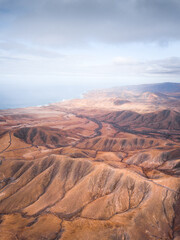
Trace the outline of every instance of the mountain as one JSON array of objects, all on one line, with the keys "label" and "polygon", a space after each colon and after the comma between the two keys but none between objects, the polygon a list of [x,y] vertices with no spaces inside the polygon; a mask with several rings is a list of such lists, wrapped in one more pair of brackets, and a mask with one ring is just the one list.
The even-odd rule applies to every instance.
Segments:
[{"label": "mountain", "polygon": [[56,240],[138,240],[151,239],[176,240],[180,239],[180,97],[180,84],[170,83],[134,86],[94,91],[87,93],[85,98],[66,101],[42,107],[35,107],[18,109],[0,110],[0,240],[37,240],[41,239]]},{"label": "mountain", "polygon": [[176,83],[166,82],[165,83],[149,84],[135,85],[123,86],[109,89],[99,90],[94,90],[87,93],[84,96],[89,98],[95,96],[95,95],[109,97],[120,97],[118,96],[126,97],[143,93],[148,92],[154,95],[153,93],[158,94],[160,93],[161,95],[164,94],[179,93],[180,91],[180,83]]}]

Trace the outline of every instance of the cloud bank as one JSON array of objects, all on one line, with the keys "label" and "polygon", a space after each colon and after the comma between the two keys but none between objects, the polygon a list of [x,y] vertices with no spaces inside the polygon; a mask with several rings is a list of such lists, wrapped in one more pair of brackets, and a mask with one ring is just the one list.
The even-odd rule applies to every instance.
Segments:
[{"label": "cloud bank", "polygon": [[7,84],[12,83],[27,84],[31,81],[34,84],[41,83],[54,84],[65,84],[69,86],[79,84],[104,86],[119,85],[127,83],[129,84],[162,81],[179,81],[180,73],[180,33],[179,29],[180,21],[180,0],[0,0],[0,83]]},{"label": "cloud bank", "polygon": [[179,27],[180,19],[180,0],[153,0],[149,1],[145,0],[93,0],[89,1],[85,0],[13,0],[0,0],[1,30],[0,35],[1,39],[12,37],[17,39],[30,41],[37,43],[46,44],[58,46],[63,45],[76,45],[84,44],[95,41],[109,43],[136,42],[157,41],[163,44],[167,41],[180,41],[180,35]]}]

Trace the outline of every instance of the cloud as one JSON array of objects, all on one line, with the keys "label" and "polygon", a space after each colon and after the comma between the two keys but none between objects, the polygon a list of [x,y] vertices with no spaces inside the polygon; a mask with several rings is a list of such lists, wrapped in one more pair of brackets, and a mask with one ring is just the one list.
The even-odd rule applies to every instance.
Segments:
[{"label": "cloud", "polygon": [[176,56],[180,57],[180,33],[179,29],[180,17],[180,0],[63,0],[0,0],[0,81],[8,82],[34,82],[36,85],[38,81],[45,82],[62,82],[66,84],[77,83],[102,85],[106,82],[109,85],[118,85],[119,81],[123,81],[127,82],[128,78],[138,82],[140,78],[144,81],[151,81],[149,76],[160,78],[173,77],[179,76],[179,58],[168,58],[171,56]]},{"label": "cloud", "polygon": [[1,28],[0,38],[11,37],[18,39],[23,39],[41,44],[58,46],[67,45],[80,45],[95,41],[110,43],[135,42],[157,41],[161,43],[165,43],[172,40],[180,40],[179,22],[180,22],[180,0],[153,0],[149,1],[145,0],[92,0],[90,1],[84,0],[16,0],[12,1],[8,0],[0,0],[0,13],[2,20],[0,24]]},{"label": "cloud", "polygon": [[0,59],[19,60],[39,59],[58,59],[63,58],[66,56],[57,50],[49,48],[45,48],[45,47],[28,44],[15,42],[11,41],[7,40],[9,41],[4,41],[0,42]]},{"label": "cloud", "polygon": [[135,59],[129,58],[116,57],[113,62],[119,69],[124,71],[128,76],[128,72],[132,74],[142,74],[154,76],[156,75],[167,76],[180,76],[180,58],[178,57],[172,57],[163,59],[153,60],[140,61]]},{"label": "cloud", "polygon": [[120,66],[125,65],[136,65],[140,63],[137,61],[137,60],[130,57],[129,58],[125,57],[127,58],[123,57],[116,57],[114,60],[114,64],[118,65],[122,65]]},{"label": "cloud", "polygon": [[147,65],[146,72],[150,74],[170,75],[180,75],[180,58],[178,57],[170,57],[172,58],[162,59],[163,60],[150,61],[145,65]]}]

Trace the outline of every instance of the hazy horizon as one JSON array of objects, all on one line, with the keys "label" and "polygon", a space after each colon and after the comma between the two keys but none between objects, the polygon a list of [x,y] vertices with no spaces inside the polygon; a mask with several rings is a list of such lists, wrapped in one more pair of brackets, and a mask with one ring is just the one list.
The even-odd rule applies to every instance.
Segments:
[{"label": "hazy horizon", "polygon": [[[64,100],[68,100],[78,98],[82,98],[84,93],[87,93],[88,91],[95,90],[101,90],[111,88],[115,88],[127,86],[140,86],[144,84],[126,85],[127,84],[123,85],[119,85],[106,87],[84,86],[76,86],[78,85],[68,87],[66,86],[57,86],[59,85],[54,86],[50,85],[48,86],[36,85],[35,89],[33,84],[31,87],[30,85],[26,86],[5,86],[0,88],[0,96],[4,100],[0,102],[0,110],[7,109],[21,108],[28,107],[43,106],[51,104],[56,102],[60,102]],[[172,82],[165,82],[163,83],[169,83],[176,84],[178,83]],[[156,83],[155,85],[162,84],[160,83]]]},{"label": "hazy horizon", "polygon": [[[180,82],[180,34],[179,30],[180,16],[180,2],[176,0],[158,0],[154,1],[138,0],[123,0],[119,1],[97,0],[88,1],[82,0],[34,0],[30,1],[26,0],[0,0],[0,84],[1,88],[0,95],[1,106],[9,102],[13,103],[14,96],[18,94],[16,99],[20,102],[26,102],[26,98],[39,101],[41,94],[44,102],[47,94],[47,103],[54,100],[79,96],[81,92],[89,89],[102,88],[125,85],[157,83],[162,82]],[[58,89],[63,89],[58,98]],[[49,88],[51,93],[48,95]]]}]

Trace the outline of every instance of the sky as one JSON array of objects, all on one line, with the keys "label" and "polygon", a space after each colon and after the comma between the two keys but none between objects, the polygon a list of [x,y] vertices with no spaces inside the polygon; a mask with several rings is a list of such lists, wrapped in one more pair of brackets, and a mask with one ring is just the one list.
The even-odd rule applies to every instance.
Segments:
[{"label": "sky", "polygon": [[79,86],[93,88],[101,88],[131,84],[151,83],[162,82],[180,82],[180,0],[0,0],[0,82],[1,88],[9,86],[13,87],[22,86],[33,89],[35,85],[38,89],[42,86],[50,87],[68,86],[66,87]]}]

